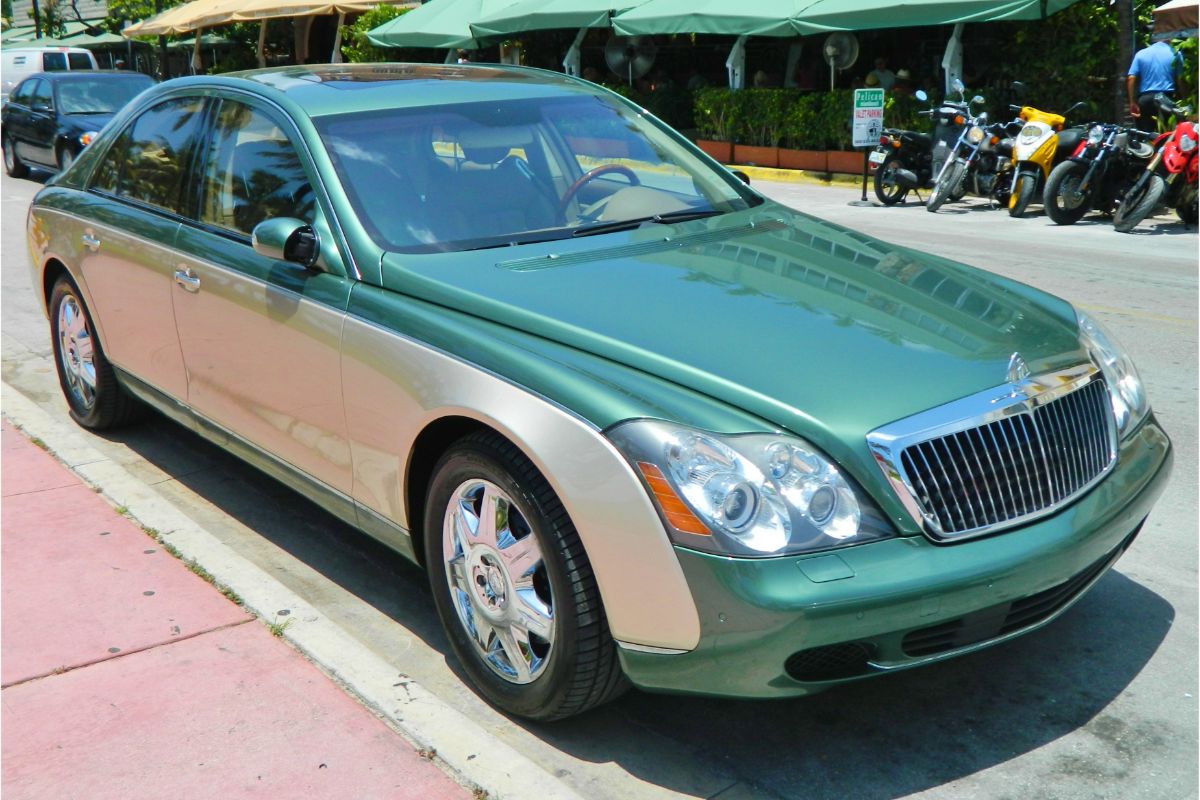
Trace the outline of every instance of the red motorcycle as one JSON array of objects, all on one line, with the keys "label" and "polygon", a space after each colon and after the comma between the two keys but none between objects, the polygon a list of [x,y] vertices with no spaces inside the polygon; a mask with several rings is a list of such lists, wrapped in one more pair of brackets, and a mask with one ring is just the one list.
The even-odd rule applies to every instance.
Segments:
[{"label": "red motorcycle", "polygon": [[[1154,142],[1155,154],[1135,183],[1127,190],[1114,214],[1114,228],[1121,232],[1128,232],[1152,213],[1161,202],[1173,208],[1183,222],[1191,227],[1197,225],[1198,209],[1197,201],[1198,155],[1200,139],[1194,122],[1185,119],[1177,124],[1174,130],[1160,134]],[[1190,107],[1173,105],[1165,96],[1159,95],[1156,99],[1164,114],[1172,114],[1179,118],[1190,114]]]}]

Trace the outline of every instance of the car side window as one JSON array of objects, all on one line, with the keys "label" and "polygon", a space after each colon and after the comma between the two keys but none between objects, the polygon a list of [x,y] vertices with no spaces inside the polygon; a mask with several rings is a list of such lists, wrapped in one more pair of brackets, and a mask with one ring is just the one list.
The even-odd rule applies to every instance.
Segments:
[{"label": "car side window", "polygon": [[111,147],[97,170],[91,187],[120,197],[154,206],[173,213],[185,213],[184,190],[196,143],[196,136],[204,103],[204,99],[192,97],[167,100],[142,113]]},{"label": "car side window", "polygon": [[26,80],[19,85],[10,98],[11,101],[23,105],[28,106],[32,97],[34,86],[39,81],[35,80]]},{"label": "car side window", "polygon": [[42,55],[42,67],[44,72],[61,71],[66,70],[68,65],[67,59],[65,54],[61,52],[44,52]]},{"label": "car side window", "polygon": [[292,217],[312,222],[315,208],[313,190],[296,149],[278,124],[269,116],[242,103],[224,99],[219,112],[203,175],[203,192],[200,221],[228,230],[248,235],[263,220],[279,217]]},{"label": "car side window", "polygon": [[68,62],[71,70],[88,70],[92,69],[92,62],[88,55],[83,53],[75,53],[73,52],[68,54]]},{"label": "car side window", "polygon": [[32,98],[30,102],[31,107],[44,107],[48,109],[53,109],[52,88],[49,82],[44,80],[37,80],[33,89]]}]

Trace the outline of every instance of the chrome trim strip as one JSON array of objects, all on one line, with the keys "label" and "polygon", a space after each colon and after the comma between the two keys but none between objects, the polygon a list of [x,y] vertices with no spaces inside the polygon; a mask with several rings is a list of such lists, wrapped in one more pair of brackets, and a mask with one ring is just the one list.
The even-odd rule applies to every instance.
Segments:
[{"label": "chrome trim strip", "polygon": [[895,664],[888,664],[872,661],[867,661],[870,667],[883,671],[893,671],[915,667],[964,655],[984,648],[1003,643],[1031,632],[1049,624],[1057,619],[1085,596],[1098,581],[1103,578],[1124,553],[1128,546],[1122,546],[1112,554],[1107,563],[1094,578],[1083,586],[1076,594],[1059,609],[1044,619],[1003,635],[937,654]]},{"label": "chrome trim strip", "polygon": [[687,653],[692,651],[679,649],[651,646],[622,641],[617,640],[616,644],[622,649],[635,652],[665,655],[678,655]]},{"label": "chrome trim strip", "polygon": [[[1079,483],[1082,475],[1071,477],[1074,466],[1060,463],[1057,471],[1052,469],[1034,411],[1082,388],[1100,376],[1100,370],[1091,362],[1028,378],[1018,383],[1004,384],[880,427],[867,434],[866,441],[874,459],[905,509],[931,540],[939,542],[961,541],[1025,524],[1056,512],[1072,502],[1102,479],[1115,467],[1118,448],[1115,420],[1111,413],[1105,413],[1108,445],[1107,465],[1089,481],[1067,493],[1066,488]],[[1039,476],[1025,477],[1037,487],[1041,508],[998,523],[979,525],[977,511],[970,503],[963,510],[955,497],[951,497],[963,518],[966,511],[976,526],[964,531],[945,534],[935,517],[925,513],[918,500],[919,492],[904,466],[901,455],[911,446],[979,428],[999,421],[1006,440],[1005,428],[1011,428],[1015,441],[1020,439],[1015,429],[1018,425],[1033,432],[1025,437],[1036,443],[1045,469],[1045,479],[1050,482],[1055,495],[1065,495],[1059,501],[1046,503]],[[941,471],[950,481],[950,476],[936,450],[931,447],[930,452],[937,464],[929,463],[923,448],[914,448],[929,471]],[[961,484],[964,480],[953,460],[950,465]],[[955,437],[955,446],[962,450],[962,443]],[[978,510],[986,516],[986,509],[981,505]],[[1023,509],[1030,506],[1022,499]]]}]

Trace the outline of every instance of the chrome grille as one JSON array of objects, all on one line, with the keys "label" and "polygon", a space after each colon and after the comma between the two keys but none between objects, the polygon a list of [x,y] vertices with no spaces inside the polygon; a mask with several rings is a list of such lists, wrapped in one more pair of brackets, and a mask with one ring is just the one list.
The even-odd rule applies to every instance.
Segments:
[{"label": "chrome grille", "polygon": [[1008,522],[1054,506],[1079,492],[1106,469],[1111,459],[1106,414],[1109,404],[1104,381],[1095,380],[1079,389],[1031,411],[907,447],[902,453],[902,465],[917,492],[917,498],[926,514],[935,518],[942,534],[955,534]]},{"label": "chrome grille", "polygon": [[[1050,513],[1091,486],[1113,465],[1116,455],[1115,428],[1107,386],[1099,372],[1088,366],[1008,386],[1008,394],[983,393],[873,432],[868,438],[877,459],[905,502],[935,538],[963,538],[1007,527]],[[946,419],[945,414],[962,414],[975,406],[979,413]]]}]

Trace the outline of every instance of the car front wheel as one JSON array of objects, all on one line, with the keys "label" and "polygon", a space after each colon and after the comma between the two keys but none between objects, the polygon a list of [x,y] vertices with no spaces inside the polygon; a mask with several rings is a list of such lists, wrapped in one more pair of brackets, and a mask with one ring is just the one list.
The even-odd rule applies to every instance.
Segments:
[{"label": "car front wheel", "polygon": [[427,570],[438,612],[453,649],[476,689],[486,700],[504,711],[530,719],[551,720],[575,715],[616,696],[626,687],[590,565],[574,527],[550,485],[520,451],[501,436],[489,432],[467,436],[449,449],[436,465],[428,495],[424,533]]}]

